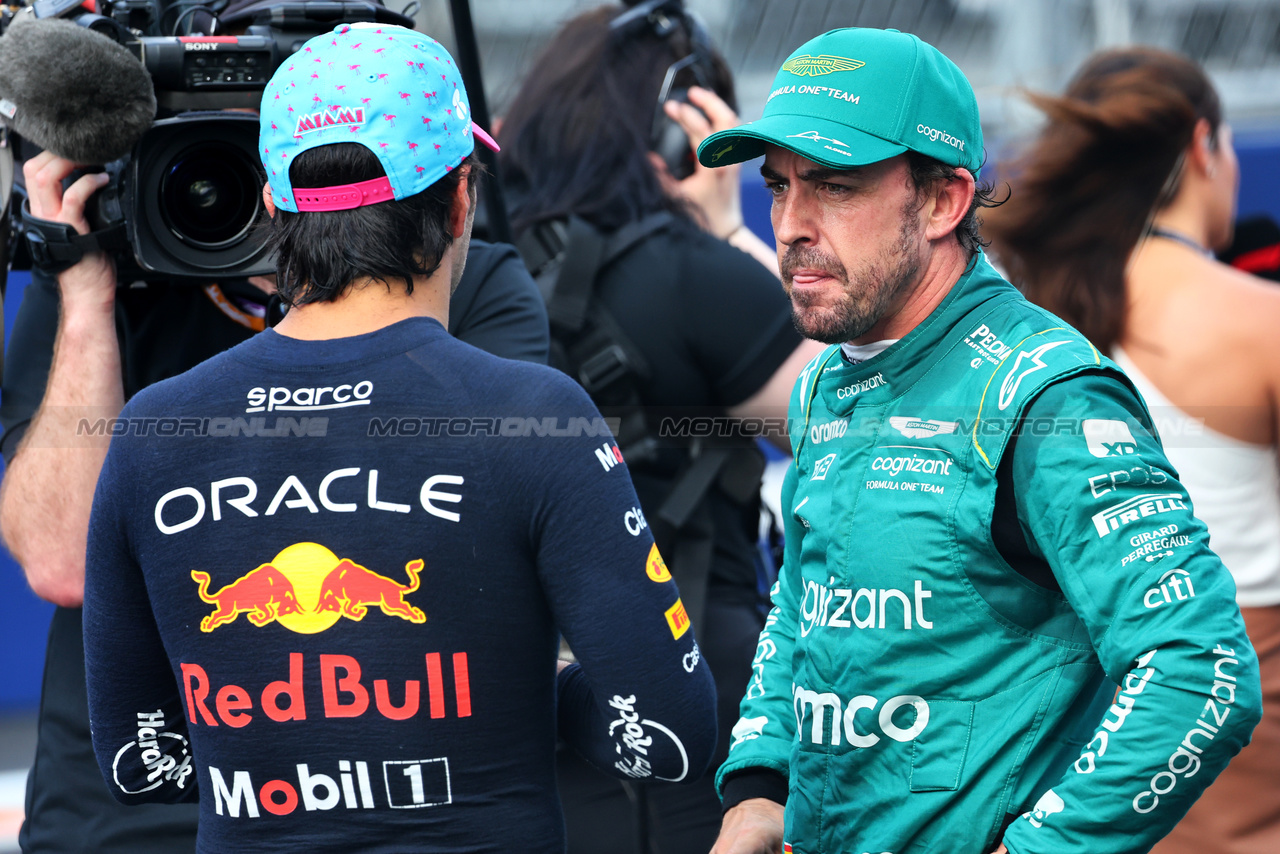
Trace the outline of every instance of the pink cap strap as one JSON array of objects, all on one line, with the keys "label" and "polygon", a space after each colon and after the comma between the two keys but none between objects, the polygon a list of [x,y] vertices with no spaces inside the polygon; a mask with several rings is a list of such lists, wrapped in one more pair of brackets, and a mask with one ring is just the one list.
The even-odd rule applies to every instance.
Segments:
[{"label": "pink cap strap", "polygon": [[293,194],[298,212],[318,212],[346,210],[391,200],[395,197],[389,180],[386,176],[354,184],[340,185],[324,188],[294,188]]}]

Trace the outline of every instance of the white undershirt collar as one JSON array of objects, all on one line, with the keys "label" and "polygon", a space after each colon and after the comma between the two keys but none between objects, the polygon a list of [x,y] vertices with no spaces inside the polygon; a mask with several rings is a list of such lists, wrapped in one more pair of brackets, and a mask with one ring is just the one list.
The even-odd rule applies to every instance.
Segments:
[{"label": "white undershirt collar", "polygon": [[857,364],[873,358],[901,339],[885,339],[862,345],[847,343],[841,344],[841,349],[844,359],[851,364]]}]

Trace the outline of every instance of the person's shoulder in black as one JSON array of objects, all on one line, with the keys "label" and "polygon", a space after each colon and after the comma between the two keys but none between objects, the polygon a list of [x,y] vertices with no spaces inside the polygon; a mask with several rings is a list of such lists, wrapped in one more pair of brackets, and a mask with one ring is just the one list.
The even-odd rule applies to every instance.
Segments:
[{"label": "person's shoulder in black", "polygon": [[507,244],[472,239],[463,275],[451,298],[448,331],[460,340],[486,351],[505,358],[546,364],[549,348],[549,334],[546,310],[536,285],[514,248]]}]

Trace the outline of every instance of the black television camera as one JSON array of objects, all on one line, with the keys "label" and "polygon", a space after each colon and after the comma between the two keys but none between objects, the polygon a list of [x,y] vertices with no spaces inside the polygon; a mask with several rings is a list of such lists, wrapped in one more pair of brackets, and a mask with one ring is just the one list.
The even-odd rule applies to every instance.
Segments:
[{"label": "black television camera", "polygon": [[[258,108],[262,90],[277,67],[311,38],[329,31],[340,22],[369,21],[413,27],[413,19],[368,0],[290,0],[257,2],[219,22],[218,13],[228,8],[227,0],[98,0],[98,12],[88,12],[75,0],[38,0],[21,14],[66,18],[124,46],[137,57],[153,80],[158,116],[128,156],[104,165],[111,180],[94,195],[87,217],[101,244],[115,255],[122,284],[141,278],[239,278],[275,272],[274,259],[264,246],[262,190],[265,177],[258,155]],[[30,234],[32,255],[50,254],[40,230],[22,217],[23,206],[16,197],[10,207],[18,229]],[[211,35],[177,35],[184,23],[197,25]],[[220,28],[243,30],[239,35],[218,35]],[[6,12],[0,22],[6,29],[14,15]]]}]

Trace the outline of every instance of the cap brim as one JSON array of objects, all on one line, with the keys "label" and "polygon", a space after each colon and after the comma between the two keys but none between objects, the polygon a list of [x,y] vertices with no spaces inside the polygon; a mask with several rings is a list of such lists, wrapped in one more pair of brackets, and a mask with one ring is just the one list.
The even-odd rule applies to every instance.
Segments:
[{"label": "cap brim", "polygon": [[867,165],[893,157],[906,151],[906,146],[890,142],[840,123],[808,116],[775,114],[735,128],[715,133],[706,138],[698,148],[698,159],[704,166],[719,167],[739,163],[764,155],[769,143],[792,151],[812,161],[836,169]]},{"label": "cap brim", "polygon": [[472,122],[472,132],[474,137],[492,151],[499,152],[500,148],[498,144],[491,135],[477,124]]}]

